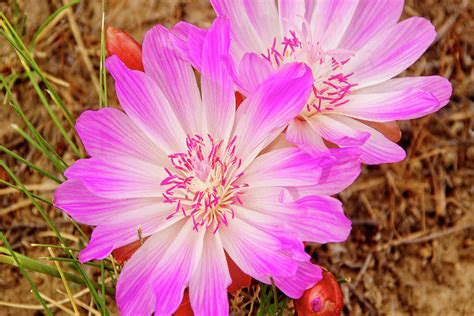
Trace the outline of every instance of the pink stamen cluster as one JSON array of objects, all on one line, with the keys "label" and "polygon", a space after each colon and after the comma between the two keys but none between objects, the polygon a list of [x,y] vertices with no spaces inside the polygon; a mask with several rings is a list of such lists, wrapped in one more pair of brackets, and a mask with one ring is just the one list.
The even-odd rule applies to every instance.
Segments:
[{"label": "pink stamen cluster", "polygon": [[216,142],[209,134],[206,140],[197,134],[193,137],[188,136],[186,140],[187,152],[183,153],[176,153],[169,156],[174,172],[165,167],[168,176],[160,183],[167,188],[163,194],[164,202],[176,204],[175,211],[166,218],[169,219],[180,213],[184,216],[190,216],[193,221],[195,230],[202,226],[216,233],[221,224],[228,225],[227,215],[234,219],[234,211],[231,206],[237,203],[241,204],[240,195],[243,188],[247,187],[247,184],[237,184],[236,182],[244,173],[235,174],[241,165],[241,159],[235,156],[235,136],[223,149],[223,141]]},{"label": "pink stamen cluster", "polygon": [[309,113],[313,109],[320,113],[324,110],[334,110],[334,108],[340,106],[349,102],[349,100],[344,98],[350,93],[351,88],[358,84],[351,84],[348,79],[352,74],[345,75],[342,73],[338,73],[322,81],[317,84],[313,84],[312,90],[313,102],[306,105],[307,110]]},{"label": "pink stamen cluster", "polygon": [[290,31],[291,37],[284,37],[281,43],[282,47],[282,51],[281,54],[277,47],[277,40],[275,36],[273,43],[271,48],[268,48],[266,54],[261,53],[261,56],[268,60],[271,64],[274,61],[277,66],[279,66],[286,61],[284,59],[295,54],[296,48],[302,48],[302,44],[296,35],[296,32]]},{"label": "pink stamen cluster", "polygon": [[313,68],[314,74],[316,79],[313,85],[310,101],[306,106],[307,113],[315,112],[330,111],[337,107],[350,102],[346,97],[350,92],[352,87],[356,86],[356,84],[350,83],[349,79],[353,74],[351,73],[346,75],[341,71],[343,67],[350,59],[352,52],[343,49],[324,51],[319,43],[312,44],[308,43],[304,45],[297,36],[295,31],[290,31],[290,37],[285,36],[279,46],[275,36],[272,47],[267,49],[266,54],[260,54],[274,66],[277,67],[287,62],[294,61],[303,61]]}]

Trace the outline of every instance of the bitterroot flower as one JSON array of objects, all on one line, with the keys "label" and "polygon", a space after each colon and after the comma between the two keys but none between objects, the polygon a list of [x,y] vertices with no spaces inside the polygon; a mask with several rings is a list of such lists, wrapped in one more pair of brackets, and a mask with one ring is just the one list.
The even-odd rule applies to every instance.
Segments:
[{"label": "bitterroot flower", "polygon": [[[435,39],[436,33],[430,22],[424,18],[413,17],[398,23],[403,7],[403,0],[378,1],[368,0],[280,0],[276,6],[273,0],[252,1],[238,0],[211,0],[217,15],[229,17],[231,23],[232,53],[231,67],[235,68],[237,89],[248,95],[274,70],[290,62],[303,62],[311,68],[314,78],[312,92],[300,114],[289,124],[286,134],[289,141],[310,152],[327,152],[328,142],[342,147],[357,146],[361,148],[361,158],[364,163],[375,164],[401,161],[405,156],[404,150],[382,134],[379,125],[385,130],[391,126],[397,127],[393,121],[418,118],[438,110],[447,103],[451,94],[451,85],[446,79],[438,76],[394,78],[417,60]],[[195,62],[194,56],[204,31],[183,22],[180,26],[182,51],[189,54],[188,59]]]},{"label": "bitterroot flower", "polygon": [[203,48],[200,58],[201,84],[199,89],[190,63],[181,58],[171,40],[179,31],[156,26],[146,34],[143,44],[143,72],[128,69],[117,56],[108,57],[106,65],[115,80],[117,95],[124,112],[111,108],[84,112],[77,121],[77,130],[90,158],[78,160],[64,173],[68,180],[55,191],[54,204],[78,222],[95,226],[90,242],[78,257],[82,262],[105,258],[115,249],[139,240],[144,243],[125,264],[117,283],[117,303],[123,315],[167,315],[176,311],[187,287],[192,308],[196,315],[228,315],[227,287],[230,283],[226,254],[247,274],[260,281],[269,284],[273,282],[290,297],[297,298],[321,279],[321,270],[304,251],[304,241],[321,243],[344,241],[351,230],[351,222],[345,217],[340,201],[329,196],[339,192],[352,182],[359,174],[359,151],[353,148],[335,149],[328,155],[312,156],[296,147],[273,149],[267,147],[303,108],[313,83],[311,70],[302,63],[289,63],[270,75],[236,110],[233,84],[224,61],[228,59],[230,40],[228,19],[218,18],[203,38]]}]

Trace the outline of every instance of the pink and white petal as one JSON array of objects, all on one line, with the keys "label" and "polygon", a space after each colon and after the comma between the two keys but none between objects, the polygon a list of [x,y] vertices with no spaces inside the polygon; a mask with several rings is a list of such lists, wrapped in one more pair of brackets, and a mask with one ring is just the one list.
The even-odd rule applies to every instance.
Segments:
[{"label": "pink and white petal", "polygon": [[355,90],[380,83],[397,75],[406,69],[416,61],[428,48],[435,38],[436,32],[432,24],[427,19],[416,17],[412,17],[384,31],[379,33],[368,42],[359,50],[355,54],[345,66],[345,70],[349,73],[353,72],[355,74],[351,77],[351,81],[358,84],[353,89]]},{"label": "pink and white petal", "polygon": [[404,77],[391,79],[379,84],[361,89],[354,92],[353,95],[364,94],[378,94],[405,90],[409,88],[418,89],[430,93],[435,96],[441,106],[444,106],[448,103],[452,93],[452,86],[448,79],[438,76],[421,76],[419,77]]},{"label": "pink and white petal", "polygon": [[302,30],[302,26],[304,21],[305,11],[305,1],[297,0],[279,0],[278,3],[279,15],[280,21],[281,37],[290,35],[290,31],[298,31]]},{"label": "pink and white petal", "polygon": [[158,197],[162,197],[161,181],[168,176],[163,168],[158,166],[144,161],[124,156],[122,159],[108,160],[103,160],[95,158],[81,159],[77,161],[64,172],[67,179],[78,179],[94,194],[105,198],[114,199]]},{"label": "pink and white petal", "polygon": [[185,21],[181,21],[174,26],[171,30],[170,38],[172,41],[175,47],[180,53],[182,57],[190,63],[191,63],[194,68],[199,71],[201,70],[202,54],[203,44],[206,36],[207,30],[198,27]]},{"label": "pink and white petal", "polygon": [[156,297],[153,289],[153,285],[157,276],[154,272],[165,253],[183,227],[184,222],[180,222],[156,233],[148,239],[143,244],[127,262],[120,274],[117,285],[117,291],[116,298],[120,311],[121,315],[127,316],[142,315],[150,315],[154,312],[156,303]]},{"label": "pink and white petal", "polygon": [[387,122],[399,120],[415,119],[437,111],[442,107],[437,98],[432,93],[415,88],[410,87],[405,89],[390,92],[366,94],[358,93],[349,97],[350,102],[342,105],[334,109],[333,113],[347,116],[363,120],[379,122]]},{"label": "pink and white petal", "polygon": [[388,1],[384,0],[359,0],[359,3],[350,23],[339,45],[339,48],[348,50],[357,51],[374,36],[382,31],[395,25],[399,19],[403,10],[404,0],[392,0]]},{"label": "pink and white petal", "polygon": [[288,148],[295,147],[294,144],[291,143],[287,141],[284,133],[280,133],[271,143],[260,152],[260,155],[276,150],[284,148]]},{"label": "pink and white petal", "polygon": [[[282,253],[293,259],[300,261],[308,260],[310,257],[305,251],[303,242],[301,240],[288,219],[289,215],[281,213],[279,214],[275,212],[271,213],[257,209],[252,209],[235,205],[232,208],[236,217],[257,229],[267,233],[280,241]],[[298,211],[290,213],[293,218],[297,217]],[[293,210],[287,209],[291,212]]]},{"label": "pink and white petal", "polygon": [[317,133],[323,138],[340,146],[359,146],[363,144],[367,141],[370,136],[370,133],[353,129],[342,123],[334,119],[333,116],[326,114],[320,114],[307,118],[307,119],[313,130]]},{"label": "pink and white petal", "polygon": [[360,174],[361,170],[361,150],[356,147],[348,147],[346,148],[336,148],[330,150],[331,155],[335,158],[332,162],[323,168],[318,184],[308,187],[302,188],[298,188],[299,196],[303,197],[307,195],[324,195],[328,196],[337,194],[344,190],[356,180]]},{"label": "pink and white petal", "polygon": [[344,214],[341,202],[335,198],[324,196],[312,195],[314,196],[307,196],[294,202],[290,203],[289,207],[294,209],[297,216],[290,214],[287,219],[291,224],[294,230],[301,240],[309,242],[314,242],[322,244],[330,242],[342,242],[346,240],[351,230],[351,222]]},{"label": "pink and white petal", "polygon": [[291,298],[295,299],[299,298],[303,295],[304,291],[312,287],[322,279],[322,268],[308,261],[306,262],[300,262],[296,273],[294,276],[286,278],[280,277],[275,277],[274,280],[276,286],[284,293]]},{"label": "pink and white petal", "polygon": [[98,111],[87,111],[83,112],[76,122],[76,129],[82,141],[87,152],[90,156],[104,159],[121,159],[120,157],[125,156],[134,158],[158,165],[164,166],[168,164],[168,158],[131,120],[125,113],[113,108],[105,108]]},{"label": "pink and white petal", "polygon": [[207,125],[207,130],[210,135],[218,135],[222,140],[227,140],[233,126],[235,111],[235,100],[234,85],[231,77],[228,73],[225,61],[229,59],[230,36],[229,29],[229,22],[227,18],[219,17],[215,21],[207,33],[203,46],[201,77],[202,99]]},{"label": "pink and white petal", "polygon": [[[246,9],[243,0],[211,0],[211,3],[218,16],[226,16],[230,21],[231,26],[232,46],[233,46],[231,50],[236,61],[240,61],[245,53],[252,52],[262,53],[270,46],[273,39],[263,39],[257,32],[252,24],[249,17],[246,13]],[[265,40],[270,42],[270,44],[265,44]]]},{"label": "pink and white petal", "polygon": [[358,0],[318,0],[312,13],[310,24],[311,31],[313,38],[313,42],[319,42],[322,46],[324,50],[329,50],[336,49],[350,23],[358,4]]},{"label": "pink and white petal", "polygon": [[179,232],[162,257],[153,273],[157,275],[152,286],[156,296],[155,309],[155,315],[168,315],[176,311],[182,301],[184,290],[187,286],[199,263],[203,252],[203,241],[206,230],[203,229],[197,232],[193,228],[193,224],[191,220],[187,220],[180,232]]},{"label": "pink and white petal", "polygon": [[239,75],[234,80],[239,88],[240,92],[247,96],[253,94],[264,81],[271,75],[274,70],[269,62],[256,54],[252,53],[248,53],[244,55],[244,56],[239,65]]},{"label": "pink and white petal", "polygon": [[208,315],[225,316],[229,314],[229,306],[227,293],[227,289],[232,282],[227,263],[221,239],[219,234],[213,234],[209,231],[205,231],[203,251],[200,261],[189,282],[189,291],[190,301],[195,316],[203,315],[204,316]]},{"label": "pink and white petal", "polygon": [[405,151],[399,146],[388,139],[382,134],[376,130],[354,119],[345,116],[337,115],[332,115],[331,117],[349,128],[370,134],[370,138],[364,144],[360,146],[361,152],[361,161],[366,164],[372,164],[391,163],[398,162],[404,159],[406,155]]},{"label": "pink and white petal", "polygon": [[271,276],[290,276],[295,274],[297,268],[297,264],[293,259],[282,252],[282,244],[279,239],[263,231],[256,228],[237,217],[232,220],[227,227],[221,225],[220,232],[225,250],[236,264],[241,268],[243,272],[255,278],[263,278]]},{"label": "pink and white petal", "polygon": [[181,57],[174,45],[171,36],[170,31],[163,26],[157,25],[146,33],[143,43],[143,61],[145,72],[148,75],[158,84],[160,90],[165,95],[176,115],[179,119],[186,135],[198,132],[197,122],[200,122],[199,118],[201,99],[195,76],[191,65]]},{"label": "pink and white petal", "polygon": [[324,153],[328,153],[329,151],[323,140],[319,134],[315,131],[307,121],[296,118],[290,122],[286,131],[286,139],[290,142],[309,153],[315,154]]},{"label": "pink and white petal", "polygon": [[274,73],[263,83],[262,83],[254,94],[248,96],[239,107],[236,114],[236,120],[234,134],[237,138],[237,154],[242,160],[242,165],[244,169],[253,159],[258,153],[276,138],[283,129],[302,109],[309,95],[313,81],[312,72],[306,65],[299,63],[283,65],[279,70]]},{"label": "pink and white petal", "polygon": [[56,190],[53,199],[54,206],[64,211],[76,221],[85,224],[96,226],[118,216],[153,205],[161,204],[162,200],[159,198],[133,199],[109,199],[97,196],[88,190],[80,180],[76,179],[64,181]]},{"label": "pink and white petal", "polygon": [[263,186],[303,186],[312,185],[317,183],[321,174],[321,169],[319,165],[330,157],[323,154],[319,156],[314,156],[297,148],[284,148],[269,152],[259,156],[246,168],[242,177],[239,181],[249,184],[253,188]]},{"label": "pink and white petal", "polygon": [[98,225],[94,230],[88,245],[80,252],[79,259],[83,263],[95,259],[105,259],[113,250],[137,241],[142,237],[144,238],[154,234],[174,224],[182,217],[177,216],[170,219],[166,218],[175,211],[172,205],[160,203],[162,204],[153,204],[122,214],[118,217],[110,219]]},{"label": "pink and white petal", "polygon": [[107,68],[114,78],[117,96],[122,107],[134,123],[143,130],[146,135],[162,150],[167,154],[182,152],[185,148],[185,141],[186,135],[171,106],[168,100],[155,81],[142,72],[130,70],[122,63],[118,57],[114,55],[108,58],[106,62]]},{"label": "pink and white petal", "polygon": [[271,45],[271,41],[280,34],[279,29],[279,15],[277,11],[276,3],[273,1],[263,1],[247,0],[243,0],[247,15],[248,15],[249,19],[257,33],[263,39],[265,44]]}]

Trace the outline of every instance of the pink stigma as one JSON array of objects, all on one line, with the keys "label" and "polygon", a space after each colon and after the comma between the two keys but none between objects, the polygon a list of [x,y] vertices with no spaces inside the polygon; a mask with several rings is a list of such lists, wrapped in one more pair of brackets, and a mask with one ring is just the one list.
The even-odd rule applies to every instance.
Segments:
[{"label": "pink stigma", "polygon": [[206,139],[198,135],[186,137],[187,152],[168,155],[174,170],[164,168],[168,176],[160,184],[166,188],[163,194],[164,203],[176,204],[175,211],[169,215],[167,220],[181,213],[184,217],[191,216],[196,232],[200,226],[209,229],[216,233],[221,224],[228,225],[228,220],[234,218],[233,204],[241,203],[239,196],[243,188],[247,187],[247,184],[237,184],[235,183],[244,173],[235,174],[241,165],[241,160],[235,156],[235,148],[236,136],[223,148],[223,140],[216,142],[209,134]]}]

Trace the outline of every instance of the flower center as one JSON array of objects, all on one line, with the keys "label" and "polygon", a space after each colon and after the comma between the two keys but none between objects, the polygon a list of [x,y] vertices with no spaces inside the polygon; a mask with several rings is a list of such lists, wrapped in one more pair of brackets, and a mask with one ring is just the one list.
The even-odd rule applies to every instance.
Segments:
[{"label": "flower center", "polygon": [[[356,84],[350,82],[351,73],[344,73],[343,67],[350,59],[353,55],[352,51],[342,49],[328,50],[324,51],[319,42],[314,43],[309,40],[300,40],[295,31],[290,31],[290,36],[285,36],[280,43],[274,37],[272,47],[267,49],[266,53],[260,54],[276,68],[286,63],[298,61],[306,63],[312,70],[313,74],[315,80],[313,84],[312,92],[308,100],[306,107],[302,110],[301,115],[310,116],[325,111],[330,111],[348,102],[347,96]],[[311,35],[305,37],[311,38]]]},{"label": "flower center", "polygon": [[234,219],[234,212],[231,206],[237,203],[241,204],[240,195],[243,188],[247,187],[247,184],[235,184],[244,173],[235,174],[241,164],[241,159],[235,156],[235,136],[223,149],[223,140],[217,142],[209,135],[206,139],[198,135],[186,138],[187,151],[183,153],[177,153],[168,155],[174,170],[164,168],[168,175],[161,183],[166,189],[163,195],[165,203],[175,204],[175,211],[166,218],[169,219],[181,213],[186,217],[191,217],[194,224],[193,228],[197,231],[199,227],[204,227],[216,233],[221,224],[228,225],[228,216]]}]

